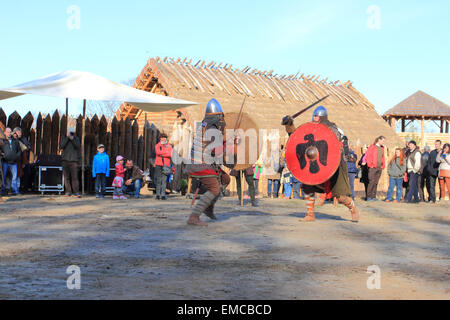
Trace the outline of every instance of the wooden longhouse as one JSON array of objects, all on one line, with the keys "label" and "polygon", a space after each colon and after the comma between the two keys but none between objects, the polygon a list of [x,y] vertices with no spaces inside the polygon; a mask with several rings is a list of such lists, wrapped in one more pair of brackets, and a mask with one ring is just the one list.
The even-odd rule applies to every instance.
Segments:
[{"label": "wooden longhouse", "polygon": [[[247,97],[244,110],[258,125],[260,129],[279,129],[281,143],[288,138],[281,124],[282,116],[291,115],[326,95],[331,95],[322,104],[328,109],[330,120],[336,123],[347,135],[356,152],[360,155],[362,147],[371,144],[378,135],[386,135],[388,147],[400,145],[402,141],[391,127],[377,113],[373,105],[353,85],[351,81],[329,81],[328,78],[321,79],[319,75],[292,74],[288,75],[276,75],[273,70],[265,71],[247,67],[239,69],[230,64],[200,61],[194,62],[188,59],[150,58],[133,85],[142,90],[200,103],[198,105],[173,111],[158,113],[145,112],[130,104],[123,104],[116,113],[117,118],[128,118],[137,120],[141,129],[146,120],[155,124],[157,128],[170,134],[180,126],[193,129],[196,121],[202,121],[206,104],[210,99],[215,98],[220,102],[225,112],[238,113],[245,95]],[[296,125],[311,121],[312,109],[296,119]]]},{"label": "wooden longhouse", "polygon": [[[123,104],[115,115],[119,118],[136,119],[142,128],[146,115],[148,121],[154,123],[159,129],[171,131],[175,123],[185,121],[191,126],[202,119],[205,105],[213,97],[219,101],[226,112],[239,112],[244,95],[248,96],[244,109],[263,129],[284,129],[281,125],[282,116],[292,114],[329,93],[330,97],[324,101],[323,105],[328,108],[331,121],[336,122],[354,144],[364,145],[372,143],[376,135],[386,135],[389,145],[396,145],[399,140],[395,133],[377,113],[371,103],[357,90],[353,87],[352,82],[330,81],[314,75],[277,75],[272,71],[263,71],[249,68],[237,69],[228,64],[200,61],[194,64],[189,60],[161,58],[149,59],[133,86],[142,90],[197,102],[199,105],[174,111],[158,113],[147,113],[131,105]],[[297,125],[311,120],[312,110],[296,119]]]}]

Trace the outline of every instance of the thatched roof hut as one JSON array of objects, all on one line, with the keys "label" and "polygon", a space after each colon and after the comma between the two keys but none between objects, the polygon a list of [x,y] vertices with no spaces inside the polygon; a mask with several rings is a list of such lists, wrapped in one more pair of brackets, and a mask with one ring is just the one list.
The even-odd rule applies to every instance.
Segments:
[{"label": "thatched roof hut", "polygon": [[418,118],[432,119],[433,118],[444,118],[450,121],[450,107],[446,104],[420,90],[415,93],[402,101],[395,106],[384,113],[383,117],[405,117],[407,116],[411,118],[417,117]]},{"label": "thatched roof hut", "polygon": [[446,104],[431,96],[421,91],[418,91],[392,108],[385,112],[383,116],[387,121],[396,123],[394,121],[401,120],[402,125],[400,130],[404,133],[407,125],[406,120],[412,121],[419,120],[423,122],[428,120],[435,121],[440,121],[440,133],[448,132],[448,123],[450,120],[450,107]]},{"label": "thatched roof hut", "polygon": [[[450,106],[427,94],[422,91],[418,91],[384,113],[383,117],[395,130],[397,121],[400,121],[401,125],[399,136],[409,138],[409,133],[407,133],[407,127],[416,121],[420,122],[420,146],[433,145],[435,139],[441,139],[445,141],[448,139],[450,116]],[[428,121],[435,123],[440,130],[440,134],[425,134],[425,126]]]},{"label": "thatched roof hut", "polygon": [[[396,145],[401,142],[392,129],[375,110],[373,105],[357,90],[353,87],[352,82],[330,81],[315,75],[277,75],[272,71],[262,71],[248,67],[237,69],[228,64],[200,61],[192,65],[192,60],[170,59],[150,58],[135,82],[134,87],[147,91],[198,102],[198,106],[190,107],[171,112],[157,113],[146,113],[131,105],[123,104],[117,112],[118,117],[136,119],[142,127],[145,118],[163,130],[171,130],[176,122],[185,119],[186,124],[191,126],[202,119],[205,105],[212,98],[216,98],[222,105],[226,112],[239,112],[244,96],[247,95],[244,111],[250,114],[262,129],[280,129],[281,137],[285,134],[281,122],[282,117],[296,112],[326,95],[331,96],[322,103],[329,109],[330,120],[336,123],[345,133],[353,144],[363,145],[372,143],[376,136],[383,135],[388,138],[388,145]],[[297,125],[311,120],[312,109],[295,120]]]}]

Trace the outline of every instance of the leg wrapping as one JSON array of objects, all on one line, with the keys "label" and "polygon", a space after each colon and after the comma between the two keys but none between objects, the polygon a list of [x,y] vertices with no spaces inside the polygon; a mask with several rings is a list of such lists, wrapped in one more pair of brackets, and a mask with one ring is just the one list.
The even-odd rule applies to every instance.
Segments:
[{"label": "leg wrapping", "polygon": [[204,211],[212,204],[214,200],[217,196],[212,193],[213,192],[208,191],[207,192],[203,194],[197,202],[193,209],[192,214],[198,216],[199,218]]}]

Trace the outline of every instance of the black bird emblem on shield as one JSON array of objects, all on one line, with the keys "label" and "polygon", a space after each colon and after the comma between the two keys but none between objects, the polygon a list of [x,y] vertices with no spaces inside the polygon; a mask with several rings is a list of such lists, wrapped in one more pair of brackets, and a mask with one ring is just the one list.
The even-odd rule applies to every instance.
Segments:
[{"label": "black bird emblem on shield", "polygon": [[315,141],[315,138],[313,134],[307,134],[303,139],[308,142],[298,144],[296,148],[296,154],[302,170],[306,167],[307,163],[306,157],[310,160],[309,169],[310,173],[314,174],[319,173],[320,169],[317,159],[323,166],[327,166],[328,146],[327,141],[323,140]]}]

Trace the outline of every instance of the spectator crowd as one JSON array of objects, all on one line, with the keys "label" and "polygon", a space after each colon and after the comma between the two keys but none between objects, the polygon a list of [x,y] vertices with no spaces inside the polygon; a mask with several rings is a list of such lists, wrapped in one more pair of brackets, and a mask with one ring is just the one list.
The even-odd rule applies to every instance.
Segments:
[{"label": "spectator crowd", "polygon": [[[414,140],[407,141],[405,148],[396,148],[393,154],[386,165],[385,160],[384,153],[386,139],[383,137],[378,137],[372,145],[366,151],[359,162],[360,170],[360,181],[365,184],[366,198],[367,201],[378,201],[376,196],[377,192],[377,188],[382,171],[387,167],[387,173],[389,177],[389,185],[385,202],[405,202],[409,203],[428,202],[435,203],[445,199],[447,189],[447,196],[450,197],[450,146],[448,143],[442,144],[441,140],[435,140],[433,151],[429,146],[425,146],[422,152]],[[436,196],[436,183],[439,188],[439,192]],[[426,189],[428,196],[426,196],[425,191]]]},{"label": "spectator crowd", "polygon": [[[344,147],[344,156],[347,163],[349,181],[353,199],[355,199],[355,181],[359,180],[364,186],[366,202],[379,201],[377,197],[379,181],[383,171],[387,169],[389,184],[385,201],[396,203],[400,202],[417,203],[421,201],[434,203],[444,200],[447,194],[450,199],[450,145],[439,140],[435,141],[433,150],[427,145],[421,151],[416,142],[412,140],[407,142],[404,148],[396,148],[390,158],[386,160],[386,137],[380,136],[364,151],[360,161],[351,146]],[[153,151],[152,174],[146,174],[130,160],[118,155],[115,160],[114,171],[110,167],[112,163],[103,144],[98,145],[92,164],[92,177],[95,181],[95,193],[97,198],[103,199],[108,188],[112,188],[113,200],[125,200],[130,196],[138,199],[145,182],[152,178],[157,200],[167,200],[167,189],[172,190],[171,184],[175,170],[172,160],[173,149],[166,134],[162,133]],[[230,174],[236,178],[239,199],[241,202],[241,176],[249,186],[244,199],[250,199],[253,206],[257,206],[259,180],[264,176],[267,180],[267,194],[268,198],[302,199],[301,183],[290,173],[285,160],[283,146],[280,155],[273,155],[268,164],[259,159],[253,166],[241,171],[232,170]],[[0,152],[2,169],[0,172],[2,185],[1,194],[15,196],[31,190],[33,177],[30,161],[30,154],[34,150],[19,128],[6,128],[0,136]],[[60,145],[65,191],[65,196],[81,197],[79,178],[79,159],[81,144],[73,128],[69,128],[66,136],[61,137]],[[331,194],[321,194],[321,203],[333,200]],[[187,180],[182,178],[181,185],[185,194],[187,186]],[[435,192],[437,184],[440,192]]]},{"label": "spectator crowd", "polygon": [[[424,202],[435,203],[446,199],[450,200],[450,143],[443,144],[441,140],[435,140],[433,151],[430,146],[425,146],[422,152],[414,140],[407,141],[405,148],[396,148],[391,158],[386,160],[386,139],[383,135],[375,139],[374,143],[367,148],[359,160],[351,146],[343,152],[348,168],[348,177],[353,199],[355,199],[355,183],[357,179],[364,185],[365,195],[364,200],[369,202],[378,201],[378,186],[383,172],[387,167],[387,174],[390,179],[385,202],[400,203],[398,202],[413,203]],[[289,171],[282,151],[279,163],[279,171],[275,174],[268,174],[267,194],[269,198],[298,199],[303,198],[300,188],[301,184]],[[333,201],[331,193],[322,193],[320,204]],[[278,196],[281,188],[281,196]],[[439,191],[435,193],[438,186]]]}]

